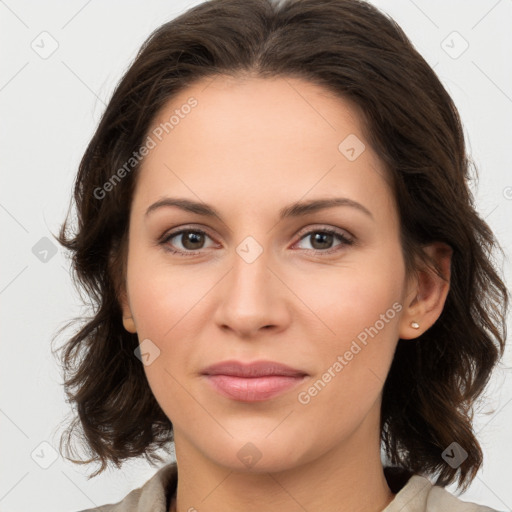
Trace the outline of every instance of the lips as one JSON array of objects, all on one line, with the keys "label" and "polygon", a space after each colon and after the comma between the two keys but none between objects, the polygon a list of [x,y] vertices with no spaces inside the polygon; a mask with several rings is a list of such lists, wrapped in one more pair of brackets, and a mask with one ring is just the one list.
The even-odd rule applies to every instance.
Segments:
[{"label": "lips", "polygon": [[260,361],[247,364],[236,361],[225,361],[208,367],[202,372],[213,389],[225,397],[238,401],[251,402],[268,400],[301,383],[308,376],[306,372],[273,361]]},{"label": "lips", "polygon": [[201,372],[206,375],[227,375],[239,377],[251,378],[269,376],[283,376],[294,377],[307,375],[306,372],[293,368],[283,364],[271,361],[259,361],[251,363],[244,363],[236,361],[225,361],[210,366]]}]

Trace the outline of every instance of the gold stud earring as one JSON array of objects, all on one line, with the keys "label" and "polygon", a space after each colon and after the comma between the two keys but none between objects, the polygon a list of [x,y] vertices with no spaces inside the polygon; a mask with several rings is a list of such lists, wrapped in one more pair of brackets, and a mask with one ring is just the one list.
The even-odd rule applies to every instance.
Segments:
[{"label": "gold stud earring", "polygon": [[415,329],[419,329],[420,325],[416,322],[414,321],[410,323],[411,327]]}]

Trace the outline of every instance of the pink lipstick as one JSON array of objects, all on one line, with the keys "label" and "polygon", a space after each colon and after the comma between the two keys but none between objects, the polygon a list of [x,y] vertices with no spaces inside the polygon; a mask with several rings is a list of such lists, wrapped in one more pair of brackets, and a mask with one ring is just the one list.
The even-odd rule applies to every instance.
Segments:
[{"label": "pink lipstick", "polygon": [[231,360],[215,364],[203,370],[202,374],[206,376],[208,381],[217,392],[231,399],[250,402],[267,400],[278,395],[302,382],[308,374],[303,371],[272,361],[258,361],[249,364]]}]

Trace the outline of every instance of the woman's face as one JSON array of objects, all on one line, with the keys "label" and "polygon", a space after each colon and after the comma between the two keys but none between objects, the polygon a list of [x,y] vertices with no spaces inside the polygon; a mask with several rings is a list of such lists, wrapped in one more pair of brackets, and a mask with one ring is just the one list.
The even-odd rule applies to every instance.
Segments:
[{"label": "woman's face", "polygon": [[[380,396],[399,336],[407,333],[401,307],[410,297],[406,283],[396,207],[381,164],[363,136],[358,114],[350,105],[317,86],[297,79],[230,79],[219,77],[198,82],[165,105],[148,134],[147,148],[131,207],[127,268],[127,300],[124,304],[125,327],[138,333],[148,381],[156,399],[174,426],[177,453],[187,451],[229,468],[254,467],[255,471],[281,471],[340,450],[346,455],[370,443],[378,450]],[[203,371],[212,364],[232,360],[240,362],[274,361],[300,371],[301,377],[271,377],[257,379],[207,376]],[[151,206],[164,199],[198,203],[194,211],[174,205]],[[317,207],[321,202],[336,200],[339,204]]]}]

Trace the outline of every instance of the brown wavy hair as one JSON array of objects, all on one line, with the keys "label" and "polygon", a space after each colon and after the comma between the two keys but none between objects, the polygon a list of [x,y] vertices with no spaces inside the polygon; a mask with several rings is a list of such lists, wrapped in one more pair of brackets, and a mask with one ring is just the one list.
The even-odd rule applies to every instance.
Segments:
[{"label": "brown wavy hair", "polygon": [[[134,354],[139,339],[124,329],[118,293],[124,280],[130,207],[139,163],[108,190],[100,188],[139,151],[158,112],[178,93],[202,78],[219,76],[296,77],[328,89],[359,108],[367,140],[387,168],[400,215],[402,247],[407,273],[415,271],[416,256],[431,266],[421,246],[439,240],[453,248],[450,288],[443,311],[436,323],[415,341],[400,340],[383,390],[381,428],[382,445],[391,464],[409,473],[437,475],[436,484],[444,486],[455,481],[465,490],[482,464],[483,453],[472,428],[473,411],[504,351],[509,294],[495,267],[494,250],[502,251],[491,230],[476,211],[469,182],[476,177],[476,167],[466,153],[462,124],[454,103],[436,75],[392,18],[362,0],[213,0],[194,7],[154,31],[144,43],[133,62],[117,86],[80,163],[74,187],[77,226],[69,233],[70,210],[57,239],[71,253],[73,280],[80,294],[84,291],[93,311],[80,326],[61,349],[65,392],[77,415],[59,441],[72,455],[74,434],[91,457],[79,463],[101,462],[101,467],[90,478],[102,472],[111,461],[119,468],[125,459],[144,455],[149,462],[162,461],[156,450],[170,448],[174,429],[151,392],[140,360]],[[469,455],[459,468],[452,468],[440,455],[455,440]]]}]

